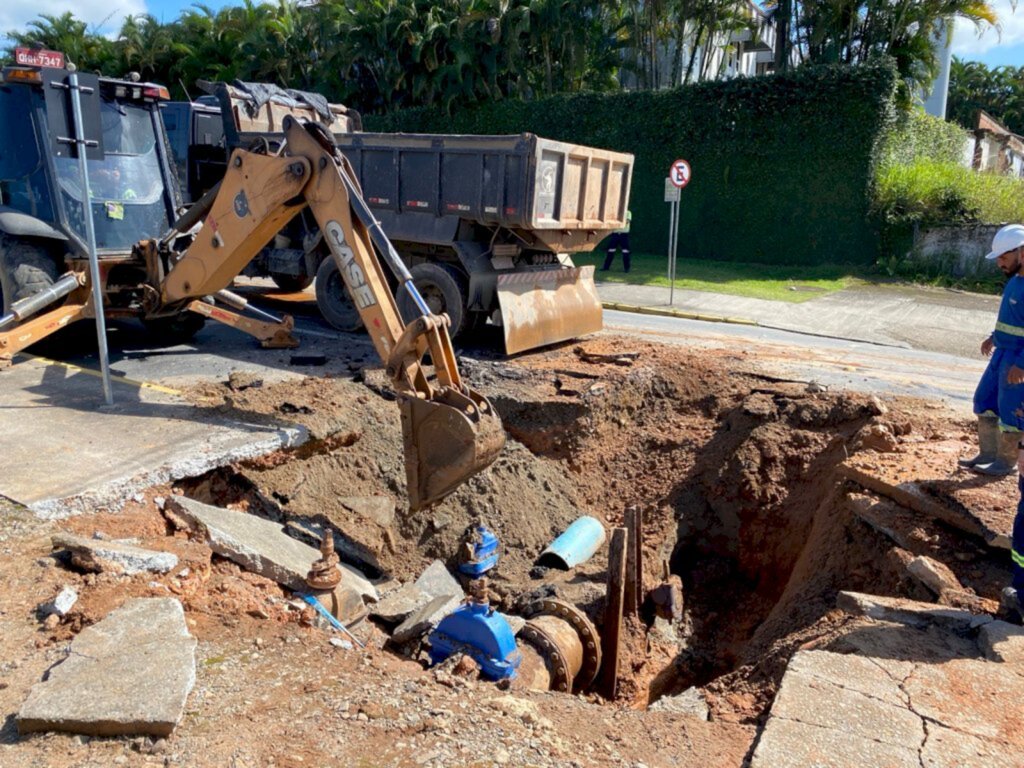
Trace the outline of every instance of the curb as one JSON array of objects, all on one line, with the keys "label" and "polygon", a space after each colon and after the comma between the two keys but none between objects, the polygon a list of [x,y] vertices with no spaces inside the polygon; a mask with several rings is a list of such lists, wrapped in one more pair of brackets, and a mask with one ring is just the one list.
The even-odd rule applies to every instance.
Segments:
[{"label": "curb", "polygon": [[602,302],[602,307],[606,309],[640,314],[662,316],[684,319],[751,326],[760,326],[757,321],[741,318],[709,315],[682,311],[673,309],[627,304],[616,302]]}]

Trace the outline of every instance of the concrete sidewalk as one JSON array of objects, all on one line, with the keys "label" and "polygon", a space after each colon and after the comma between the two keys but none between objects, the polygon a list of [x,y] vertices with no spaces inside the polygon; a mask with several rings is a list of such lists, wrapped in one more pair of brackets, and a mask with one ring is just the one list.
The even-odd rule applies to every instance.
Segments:
[{"label": "concrete sidewalk", "polygon": [[[800,303],[774,301],[707,292],[675,289],[672,308],[694,314],[747,320],[766,327],[791,331],[977,358],[981,341],[992,331],[1001,297],[922,287],[881,285],[853,288],[829,294]],[[669,308],[669,288],[598,282],[598,290],[602,301],[656,308]]]},{"label": "concrete sidewalk", "polygon": [[305,428],[274,419],[248,423],[226,417],[213,410],[197,408],[166,387],[116,376],[113,380],[115,404],[112,410],[102,407],[101,381],[93,371],[30,356],[0,374],[0,454],[3,458],[0,476],[0,493],[45,518],[59,518],[78,513],[119,508],[132,495],[152,485],[201,474],[220,466],[304,442],[307,436]]}]

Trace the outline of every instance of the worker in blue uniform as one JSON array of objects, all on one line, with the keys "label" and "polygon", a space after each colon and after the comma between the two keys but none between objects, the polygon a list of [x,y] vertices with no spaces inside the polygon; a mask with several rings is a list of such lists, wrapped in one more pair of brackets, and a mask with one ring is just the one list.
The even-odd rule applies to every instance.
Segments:
[{"label": "worker in blue uniform", "polygon": [[1008,619],[1017,623],[1024,623],[1024,445],[1018,451],[1017,467],[1019,472],[1018,483],[1020,494],[1017,510],[1013,525],[1011,544],[1012,572],[1011,586],[1004,589],[1001,600],[1000,618]]},{"label": "worker in blue uniform", "polygon": [[1024,225],[1015,224],[1002,227],[993,238],[992,250],[985,258],[995,261],[1000,270],[1009,278],[1004,291],[994,331],[981,345],[982,355],[992,356],[974,395],[974,411],[978,418],[979,453],[972,458],[960,460],[959,464],[981,474],[1004,476],[1016,471],[1018,444],[1024,430]]},{"label": "worker in blue uniform", "polygon": [[631,211],[627,210],[625,222],[622,227],[614,231],[611,235],[608,243],[606,255],[601,271],[609,271],[612,265],[616,251],[621,249],[623,262],[624,272],[629,273],[631,265],[631,251],[630,247],[629,234],[631,226]]},{"label": "worker in blue uniform", "polygon": [[979,383],[974,400],[974,410],[978,417],[980,454],[970,459],[961,460],[960,464],[983,474],[1005,475],[1017,470],[1020,498],[1012,530],[1011,553],[1013,574],[1011,584],[1003,590],[1000,602],[1000,614],[1002,618],[1020,623],[1024,617],[1024,441],[1024,352],[1024,225],[1007,225],[999,230],[993,239],[991,252],[987,255],[1009,279],[1004,291],[994,332],[981,345],[981,352],[992,357]]}]

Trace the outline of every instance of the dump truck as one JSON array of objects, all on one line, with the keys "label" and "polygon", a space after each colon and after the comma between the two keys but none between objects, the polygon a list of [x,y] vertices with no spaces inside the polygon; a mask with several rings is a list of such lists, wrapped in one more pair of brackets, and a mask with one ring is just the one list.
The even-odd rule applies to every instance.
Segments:
[{"label": "dump truck", "polygon": [[[334,141],[353,166],[368,204],[413,275],[417,286],[433,311],[448,314],[453,337],[487,322],[501,326],[508,354],[595,332],[601,328],[601,307],[593,278],[593,267],[576,267],[570,254],[593,250],[604,237],[625,224],[634,156],[529,135],[488,136],[366,133],[359,113],[330,103],[315,94],[277,93],[263,84],[201,83],[208,94],[198,106],[169,104],[165,113],[207,115],[211,95],[217,99],[223,120],[222,151],[263,141],[273,148],[278,140],[280,116],[296,105],[319,105],[322,120],[333,123]],[[286,291],[306,286],[316,278],[317,303],[326,320],[341,330],[356,330],[360,322],[324,250],[319,233],[298,219],[276,237],[274,244],[255,259],[247,274],[269,276]],[[191,122],[175,116],[169,129],[174,147],[184,145],[175,132],[198,135]],[[185,169],[201,167],[195,157],[210,150],[197,138],[186,150]],[[202,193],[202,183],[187,172],[182,176],[182,187]],[[402,296],[398,304],[405,315],[415,310]]]},{"label": "dump truck", "polygon": [[[253,308],[227,287],[269,240],[297,216],[310,215],[384,366],[401,408],[409,507],[415,510],[439,500],[494,461],[506,441],[501,422],[490,402],[461,378],[444,315],[432,312],[364,201],[353,168],[335,145],[329,124],[285,114],[279,125],[280,141],[272,154],[265,145],[232,151],[220,181],[183,213],[157,104],[168,95],[161,86],[69,73],[59,58],[18,51],[26,64],[4,68],[0,85],[0,259],[0,366],[12,364],[15,354],[80,320],[97,317],[137,318],[148,324],[193,332],[207,318],[253,335],[266,347],[295,347],[291,317],[275,318]],[[391,286],[417,308],[414,318],[402,320]],[[91,254],[85,224],[94,222],[96,253]],[[99,261],[99,286],[92,284],[91,257]],[[87,154],[88,173],[81,173],[79,151]],[[75,107],[72,91],[78,91],[81,109]],[[432,369],[422,363],[429,353]]]}]

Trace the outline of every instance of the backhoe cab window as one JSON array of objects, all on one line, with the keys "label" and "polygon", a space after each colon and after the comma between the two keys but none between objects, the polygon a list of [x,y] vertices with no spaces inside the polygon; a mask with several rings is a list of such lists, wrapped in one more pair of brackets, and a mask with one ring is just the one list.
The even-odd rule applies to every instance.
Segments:
[{"label": "backhoe cab window", "polygon": [[[169,226],[164,186],[151,111],[143,107],[104,100],[101,107],[104,159],[88,162],[89,182],[98,249],[126,249],[139,240],[163,233]],[[68,216],[70,226],[85,240],[85,229],[78,159],[60,157],[55,160],[61,194]]]}]

